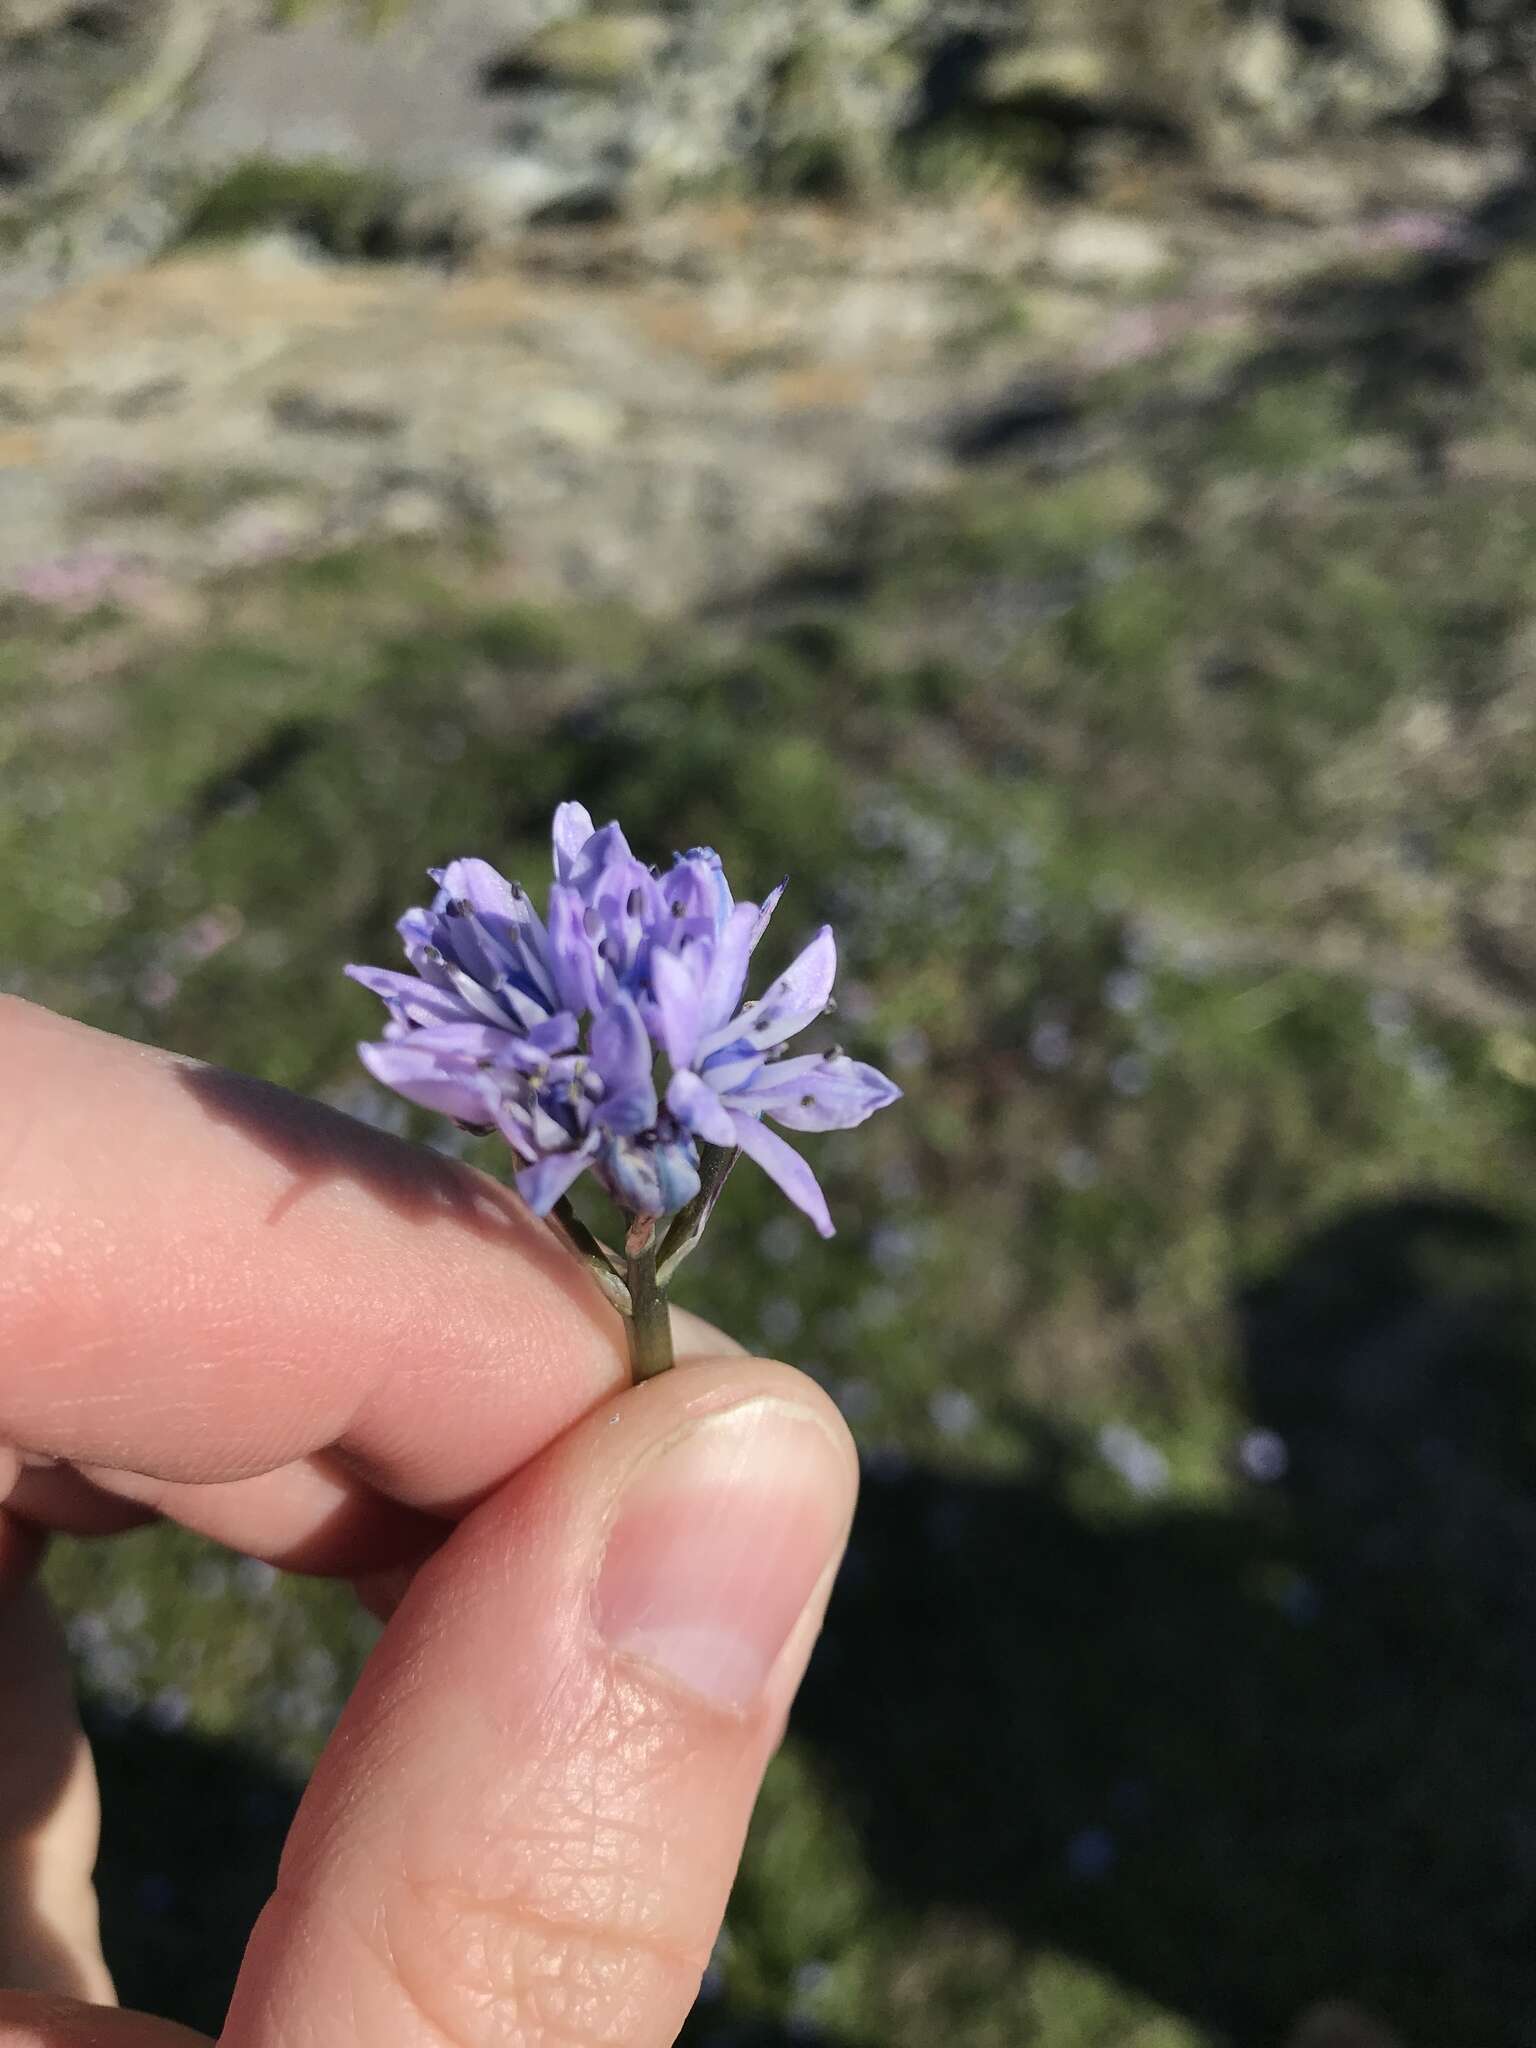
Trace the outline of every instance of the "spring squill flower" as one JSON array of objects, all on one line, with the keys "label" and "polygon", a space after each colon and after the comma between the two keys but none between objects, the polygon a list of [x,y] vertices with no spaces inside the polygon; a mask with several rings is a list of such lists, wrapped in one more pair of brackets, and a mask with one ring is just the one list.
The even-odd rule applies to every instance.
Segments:
[{"label": "spring squill flower", "polygon": [[[699,1237],[731,1164],[745,1151],[826,1236],[834,1227],[811,1167],[764,1119],[804,1132],[853,1127],[900,1095],[881,1073],[838,1052],[785,1057],[788,1042],[828,1010],[837,957],[831,929],[824,928],[756,1003],[743,1000],[751,959],[783,888],[760,905],[735,902],[717,853],[696,848],[659,875],[635,857],[617,823],[596,829],[582,805],[566,803],[554,815],[554,880],[542,918],[523,888],[475,858],[432,871],[438,889],[430,907],[409,910],[398,925],[411,973],[355,966],[346,971],[383,1000],[390,1015],[381,1039],[358,1048],[370,1073],[408,1099],[475,1130],[500,1130],[517,1159],[516,1186],[535,1213],[554,1216],[630,1320],[637,1374],[671,1363],[664,1287]],[[603,1248],[574,1217],[565,1198],[574,1181],[590,1170],[628,1219],[624,1257]]]}]

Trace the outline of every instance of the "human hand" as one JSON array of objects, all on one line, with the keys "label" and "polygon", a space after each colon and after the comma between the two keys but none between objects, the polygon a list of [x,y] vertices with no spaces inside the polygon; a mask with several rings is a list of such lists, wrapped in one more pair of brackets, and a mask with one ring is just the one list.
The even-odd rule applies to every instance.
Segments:
[{"label": "human hand", "polygon": [[574,1261],[496,1183],[276,1090],[103,1036],[8,998],[0,1002],[0,1934],[0,2048],[187,2048],[199,2038],[168,2022],[113,2010],[89,1883],[98,1826],[90,1765],[32,1566],[48,1528],[106,1534],[157,1513],[280,1566],[347,1577],[388,1623],[300,1806],[274,1895],[256,1924],[222,2037],[226,2048],[661,2048],[675,2039],[708,1958],[758,1786],[818,1629],[851,1514],[856,1462],[837,1413],[810,1382],[679,1316],[680,1371],[628,1389],[618,1322]]}]

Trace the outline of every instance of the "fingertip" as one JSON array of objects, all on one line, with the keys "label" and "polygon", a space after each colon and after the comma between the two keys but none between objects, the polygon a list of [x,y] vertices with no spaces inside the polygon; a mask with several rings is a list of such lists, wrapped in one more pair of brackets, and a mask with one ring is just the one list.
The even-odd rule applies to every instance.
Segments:
[{"label": "fingertip", "polygon": [[0,1991],[0,2048],[213,2048],[207,2037],[165,2020],[70,1997]]},{"label": "fingertip", "polygon": [[769,1362],[754,1361],[710,1378],[707,1364],[678,1376],[671,1414],[650,1403],[647,1436],[622,1474],[603,1542],[591,1606],[602,1640],[619,1664],[643,1666],[705,1708],[751,1718],[772,1717],[798,1686],[810,1641],[798,1652],[804,1620],[843,1555],[857,1478],[841,1421],[804,1376]]},{"label": "fingertip", "polygon": [[[812,1647],[851,1519],[857,1463],[843,1420],[819,1386],[789,1366],[718,1348],[611,1397],[474,1509],[416,1575],[386,1630],[307,1793],[284,1863],[285,1881],[249,1953],[226,2038],[244,2048],[281,2048],[301,2031],[350,2048],[388,2038],[423,2007],[445,2037],[479,2039],[488,2014],[504,2033],[550,1983],[591,1985],[582,2035],[656,2048],[676,2038],[716,1931],[757,1788]],[[358,1959],[356,1929],[385,1926],[386,1948]],[[361,1590],[387,1611],[401,1588],[375,1584]]]},{"label": "fingertip", "polygon": [[851,1508],[859,1473],[858,1451],[841,1411],[823,1387],[802,1369],[783,1361],[753,1354],[709,1325],[698,1322],[699,1349],[686,1349],[678,1343],[676,1368],[619,1393],[599,1410],[613,1427],[623,1421],[626,1440],[641,1446],[707,1415],[756,1400],[769,1400],[793,1410],[801,1419],[816,1424],[830,1438],[840,1457],[840,1486],[847,1486]]},{"label": "fingertip", "polygon": [[750,1371],[752,1386],[796,1406],[823,1428],[843,1452],[848,1471],[856,1483],[858,1472],[858,1451],[843,1414],[826,1389],[804,1369],[786,1361],[749,1353],[737,1345],[729,1353],[717,1351],[712,1358],[699,1357],[688,1360],[690,1372],[712,1365],[718,1369],[719,1383],[725,1392],[735,1391]]}]

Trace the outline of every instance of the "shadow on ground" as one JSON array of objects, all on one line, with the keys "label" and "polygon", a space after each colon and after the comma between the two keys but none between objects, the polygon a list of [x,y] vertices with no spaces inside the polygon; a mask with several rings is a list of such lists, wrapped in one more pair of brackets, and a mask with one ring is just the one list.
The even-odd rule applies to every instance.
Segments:
[{"label": "shadow on ground", "polygon": [[1235,1304],[1253,1422],[1285,1441],[1287,1472],[1219,1504],[1089,1516],[1079,1507],[1091,1462],[1039,1417],[1020,1418],[1033,1455],[1027,1483],[916,1472],[868,1481],[851,1559],[799,1716],[835,1790],[854,1803],[873,1870],[904,1906],[981,1909],[1027,1941],[1065,1948],[1242,2046],[1279,2041],[1311,1998],[1356,1997],[1415,2041],[1475,2048],[1525,2039],[1536,2000],[1536,1771],[1536,1493],[1531,1431],[1536,1359],[1528,1236],[1486,1209],[1414,1198],[1358,1210],[1315,1237]]},{"label": "shadow on ground", "polygon": [[[1335,1222],[1234,1303],[1253,1423],[1286,1445],[1285,1474],[1205,1508],[1148,1504],[1106,1515],[1097,1460],[1038,1414],[1018,1417],[1030,1477],[1018,1481],[917,1471],[868,1478],[852,1555],[797,1718],[835,1794],[856,1813],[872,1870],[901,1907],[979,1910],[1030,1943],[1066,1949],[1243,2048],[1277,2042],[1311,1999],[1358,1998],[1416,2043],[1501,2048],[1524,2037],[1536,1999],[1536,1775],[1529,1758],[1536,1717],[1536,1344],[1529,1233],[1480,1206],[1424,1197],[1359,1209]],[[297,1789],[240,1748],[95,1717],[106,1822],[100,1879],[105,1939],[124,2001],[217,2032],[247,1933],[272,1883]],[[702,2031],[735,2044],[789,2040],[718,2012]]]},{"label": "shadow on ground", "polygon": [[181,1733],[167,1734],[97,1713],[87,1717],[103,1793],[103,1850],[97,1873],[104,1945],[123,2005],[157,2013],[215,2035],[219,2033],[247,1937],[274,1883],[281,1846],[297,1804],[299,1788],[234,1744],[215,1743]]}]

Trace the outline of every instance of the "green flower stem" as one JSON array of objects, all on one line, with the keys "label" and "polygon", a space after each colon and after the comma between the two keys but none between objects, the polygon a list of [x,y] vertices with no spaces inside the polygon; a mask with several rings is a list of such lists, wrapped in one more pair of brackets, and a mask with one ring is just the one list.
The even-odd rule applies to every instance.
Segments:
[{"label": "green flower stem", "polygon": [[633,1377],[636,1383],[657,1376],[675,1365],[669,1304],[657,1276],[657,1218],[645,1216],[637,1218],[626,1239],[625,1247],[628,1269],[628,1286],[631,1308],[627,1325]]}]

